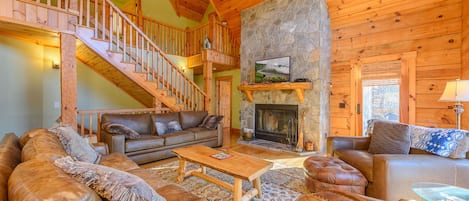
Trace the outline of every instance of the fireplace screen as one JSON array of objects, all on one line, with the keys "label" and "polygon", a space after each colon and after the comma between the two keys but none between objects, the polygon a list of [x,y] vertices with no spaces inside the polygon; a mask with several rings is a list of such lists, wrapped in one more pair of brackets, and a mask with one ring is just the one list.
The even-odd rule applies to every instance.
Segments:
[{"label": "fireplace screen", "polygon": [[297,140],[298,130],[298,105],[287,105],[265,104],[256,104],[255,109],[255,139],[261,139],[288,144],[296,144]]}]

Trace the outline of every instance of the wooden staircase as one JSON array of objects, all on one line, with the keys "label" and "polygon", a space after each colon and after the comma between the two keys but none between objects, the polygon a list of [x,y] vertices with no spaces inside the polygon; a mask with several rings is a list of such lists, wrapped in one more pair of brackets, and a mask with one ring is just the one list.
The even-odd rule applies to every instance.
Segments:
[{"label": "wooden staircase", "polygon": [[175,64],[134,24],[109,0],[80,0],[78,22],[75,34],[79,40],[77,47],[77,58],[84,63],[125,91],[147,107],[154,107],[160,103],[174,111],[187,110],[202,110],[206,109],[204,102],[207,96],[191,79],[187,77],[181,69]]}]

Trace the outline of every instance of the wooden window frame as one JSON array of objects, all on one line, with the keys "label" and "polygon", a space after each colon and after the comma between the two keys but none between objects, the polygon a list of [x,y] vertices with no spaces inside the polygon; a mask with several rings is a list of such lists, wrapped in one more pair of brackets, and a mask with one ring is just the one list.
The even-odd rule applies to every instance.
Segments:
[{"label": "wooden window frame", "polygon": [[382,62],[400,61],[401,67],[400,89],[399,118],[401,123],[415,124],[415,118],[416,102],[415,98],[416,90],[416,62],[417,52],[413,51],[399,54],[394,54],[369,57],[351,60],[350,63],[352,69],[351,76],[351,105],[350,109],[351,119],[352,122],[350,131],[357,136],[362,136],[362,117],[363,119],[362,112],[358,114],[357,107],[358,104],[362,105],[362,87],[361,70],[363,65]]}]

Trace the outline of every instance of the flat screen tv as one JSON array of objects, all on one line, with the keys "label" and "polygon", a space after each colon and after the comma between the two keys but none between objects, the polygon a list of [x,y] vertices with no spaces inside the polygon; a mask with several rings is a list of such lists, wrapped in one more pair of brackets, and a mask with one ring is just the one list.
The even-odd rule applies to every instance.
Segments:
[{"label": "flat screen tv", "polygon": [[290,57],[279,57],[281,58],[276,58],[258,61],[255,62],[255,83],[261,83],[282,82],[286,82],[290,81]]}]

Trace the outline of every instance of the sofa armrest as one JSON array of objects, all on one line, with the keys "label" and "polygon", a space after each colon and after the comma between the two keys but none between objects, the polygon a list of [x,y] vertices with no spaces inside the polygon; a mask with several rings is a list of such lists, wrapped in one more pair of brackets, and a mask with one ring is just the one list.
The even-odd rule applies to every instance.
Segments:
[{"label": "sofa armrest", "polygon": [[221,122],[219,122],[217,126],[217,133],[218,139],[217,137],[218,141],[217,146],[222,146],[223,144],[223,123]]},{"label": "sofa armrest", "polygon": [[107,155],[109,154],[109,150],[107,144],[102,142],[97,142],[99,143],[94,143],[92,144],[94,149],[96,149],[94,150],[102,155]]},{"label": "sofa armrest", "polygon": [[103,130],[101,132],[101,138],[102,142],[106,143],[108,146],[109,153],[117,152],[120,153],[125,154],[125,136],[122,134],[111,134]]},{"label": "sofa armrest", "polygon": [[461,181],[458,181],[458,177],[462,177],[464,173],[469,167],[463,165],[468,161],[451,159],[433,155],[421,154],[377,154],[373,156],[373,177],[374,179],[372,185],[367,188],[367,195],[381,199],[386,200],[413,199],[418,199],[418,196],[412,191],[412,185],[417,182],[421,182],[425,181],[430,182],[443,183],[453,185],[461,185]]},{"label": "sofa armrest", "polygon": [[332,136],[327,138],[327,155],[332,156],[333,156],[333,154],[334,150],[345,149],[363,150],[367,150],[369,145],[370,139],[370,137],[352,137],[346,136],[348,137],[342,136]]}]

